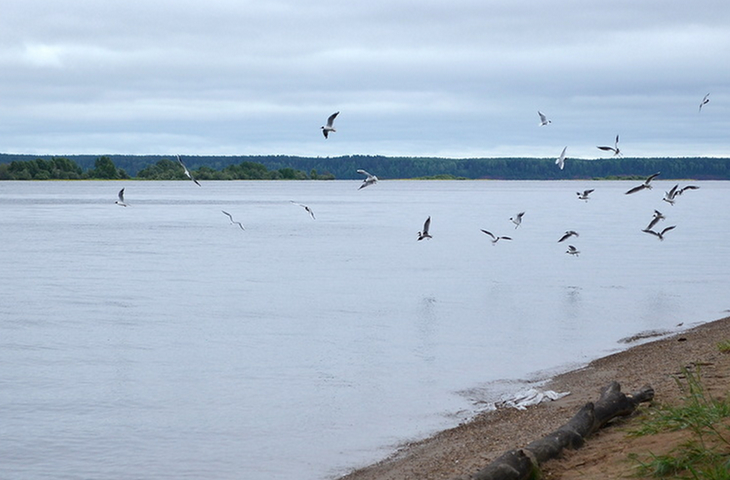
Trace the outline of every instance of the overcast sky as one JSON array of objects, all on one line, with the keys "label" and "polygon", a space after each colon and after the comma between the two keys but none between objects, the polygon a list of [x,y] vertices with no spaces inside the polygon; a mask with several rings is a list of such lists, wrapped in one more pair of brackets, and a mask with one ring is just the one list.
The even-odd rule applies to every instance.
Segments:
[{"label": "overcast sky", "polygon": [[[0,152],[42,154],[280,154],[332,156],[351,154],[466,157],[519,156],[556,157],[567,144],[569,157],[599,158],[611,155],[595,147],[612,144],[617,133],[625,156],[730,156],[730,7],[727,1],[613,0],[122,0],[3,0],[0,15]],[[334,111],[341,112],[335,123],[336,131],[325,141],[320,128]],[[537,110],[543,111],[554,123],[540,128]],[[711,101],[698,113],[699,104],[707,92]]]}]

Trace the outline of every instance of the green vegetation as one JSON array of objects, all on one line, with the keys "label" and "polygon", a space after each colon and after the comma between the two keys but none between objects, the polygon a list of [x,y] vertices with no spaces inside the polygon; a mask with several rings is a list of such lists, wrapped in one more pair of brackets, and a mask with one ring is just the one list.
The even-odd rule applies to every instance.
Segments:
[{"label": "green vegetation", "polygon": [[691,434],[689,438],[667,454],[660,455],[650,454],[641,456],[634,454],[629,456],[639,464],[638,475],[642,477],[703,479],[714,480],[730,480],[730,426],[727,421],[730,416],[730,399],[719,400],[712,398],[704,388],[699,374],[685,368],[683,372],[686,380],[686,386],[678,380],[680,388],[686,393],[683,404],[679,406],[660,406],[651,419],[647,420],[633,435],[648,435],[668,431],[687,430]]},{"label": "green vegetation", "polygon": [[83,172],[81,167],[75,162],[66,158],[54,157],[47,160],[41,158],[25,161],[15,161],[5,164],[0,164],[0,180],[49,180],[53,179],[62,180],[85,179],[124,179],[129,178],[125,171],[117,168],[109,157],[99,157],[96,161],[93,168]]},{"label": "green vegetation", "polygon": [[[730,180],[730,158],[636,158],[618,157],[604,158],[587,161],[568,158],[564,171],[556,168],[553,158],[468,158],[462,159],[431,157],[394,157],[359,155],[332,157],[307,157],[271,155],[267,156],[185,156],[183,160],[195,177],[202,180],[225,179],[362,179],[357,169],[366,169],[382,179],[429,178],[529,180],[553,180],[598,179],[641,180],[656,172],[661,172],[660,179]],[[138,156],[128,155],[113,155],[102,157],[87,155],[75,155],[64,158],[46,156],[39,158],[27,155],[0,154],[0,179],[41,179],[46,175],[50,178],[124,178],[127,173],[132,177],[154,179],[185,179],[174,157],[155,155]],[[60,161],[71,163],[60,168],[51,168],[46,164]],[[118,177],[114,176],[110,163],[116,167]],[[103,158],[103,165],[96,165]]]},{"label": "green vegetation", "polygon": [[[101,179],[127,179],[131,177],[122,169],[117,168],[110,157],[102,156],[95,160],[93,168],[84,171],[79,164],[67,158],[54,157],[48,160],[41,158],[23,161],[16,160],[5,164],[0,164],[0,180]],[[195,177],[202,180],[278,180],[335,179],[331,174],[319,174],[313,169],[308,177],[304,172],[287,167],[269,171],[263,164],[245,161],[237,165],[229,165],[218,171],[204,165],[192,172]],[[178,162],[164,158],[139,170],[136,178],[151,180],[188,180]]]},{"label": "green vegetation", "polygon": [[730,353],[730,340],[725,340],[718,343],[718,350],[722,353]]},{"label": "green vegetation", "polygon": [[459,177],[449,174],[437,174],[439,175],[434,175],[419,177],[414,178],[417,180],[467,180],[467,178],[465,177]]}]

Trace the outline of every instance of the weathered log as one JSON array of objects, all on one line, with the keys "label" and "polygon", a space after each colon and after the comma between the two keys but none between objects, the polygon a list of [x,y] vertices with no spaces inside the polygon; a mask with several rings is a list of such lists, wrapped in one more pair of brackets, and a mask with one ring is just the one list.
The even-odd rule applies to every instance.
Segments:
[{"label": "weathered log", "polygon": [[651,401],[654,396],[654,389],[648,385],[631,394],[622,394],[618,382],[613,382],[601,390],[600,398],[594,403],[590,402],[585,405],[565,424],[553,432],[540,439],[534,441],[520,449],[510,450],[470,477],[474,480],[526,480],[539,477],[539,465],[550,459],[557,458],[564,448],[576,449],[582,446],[586,438],[615,418],[631,414],[640,403]]}]

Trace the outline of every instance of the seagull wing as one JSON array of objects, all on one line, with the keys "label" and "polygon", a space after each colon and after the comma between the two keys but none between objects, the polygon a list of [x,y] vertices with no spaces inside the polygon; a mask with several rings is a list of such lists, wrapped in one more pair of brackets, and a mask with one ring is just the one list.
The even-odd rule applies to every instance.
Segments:
[{"label": "seagull wing", "polygon": [[423,227],[423,235],[425,235],[429,233],[429,230],[431,221],[431,217],[429,216],[426,220]]},{"label": "seagull wing", "polygon": [[222,213],[229,217],[230,220],[233,224],[234,220],[231,214],[227,212],[222,210]]},{"label": "seagull wing", "polygon": [[597,146],[597,148],[606,151],[613,151],[615,154],[616,150],[614,147],[607,146]]},{"label": "seagull wing", "polygon": [[118,198],[120,202],[124,203],[124,188],[122,188],[118,193]]},{"label": "seagull wing", "polygon": [[[482,232],[488,235],[493,239],[496,240],[496,239],[495,235],[488,231],[483,229],[481,229]],[[503,238],[505,238],[504,236]]]},{"label": "seagull wing", "polygon": [[656,177],[660,175],[660,172],[657,172],[657,173],[650,175],[645,181],[646,184],[648,184]]},{"label": "seagull wing", "polygon": [[677,227],[675,226],[677,225],[672,225],[674,226],[670,226],[663,229],[660,234],[662,236],[667,232]]},{"label": "seagull wing", "polygon": [[677,195],[681,195],[685,190],[693,190],[701,188],[699,186],[689,185],[682,188],[677,191]]},{"label": "seagull wing", "polygon": [[646,184],[641,184],[641,185],[634,187],[624,193],[626,194],[632,194],[637,192],[646,188]]},{"label": "seagull wing", "polygon": [[340,112],[338,111],[329,116],[329,117],[327,121],[327,125],[328,127],[332,127],[334,121]]}]

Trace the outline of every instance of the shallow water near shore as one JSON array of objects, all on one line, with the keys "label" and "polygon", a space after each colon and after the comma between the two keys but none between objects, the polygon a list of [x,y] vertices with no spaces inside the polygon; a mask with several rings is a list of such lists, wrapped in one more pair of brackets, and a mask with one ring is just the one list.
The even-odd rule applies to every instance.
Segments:
[{"label": "shallow water near shore", "polygon": [[[456,424],[501,394],[522,388],[517,382],[565,369],[629,346],[619,340],[647,330],[670,331],[726,316],[730,283],[730,183],[692,182],[702,188],[684,194],[673,207],[660,199],[676,182],[654,180],[655,188],[627,196],[623,193],[637,182],[382,181],[358,192],[359,182],[205,182],[200,188],[189,182],[0,182],[0,241],[5,251],[0,272],[0,432],[0,477],[13,479],[217,478],[326,479],[385,456],[397,444]],[[668,217],[655,228],[676,225],[663,241],[642,232],[656,208]],[[415,241],[426,217],[431,216],[431,240]],[[481,229],[512,237],[493,246]],[[129,208],[114,206],[118,189],[124,187]],[[575,191],[596,188],[588,202],[578,200]],[[581,236],[557,243],[565,230],[576,230]],[[221,210],[231,213],[247,230],[232,225]],[[508,219],[525,210],[519,229]],[[566,255],[567,243],[577,246],[580,256]],[[291,200],[311,206],[316,220]]]}]

